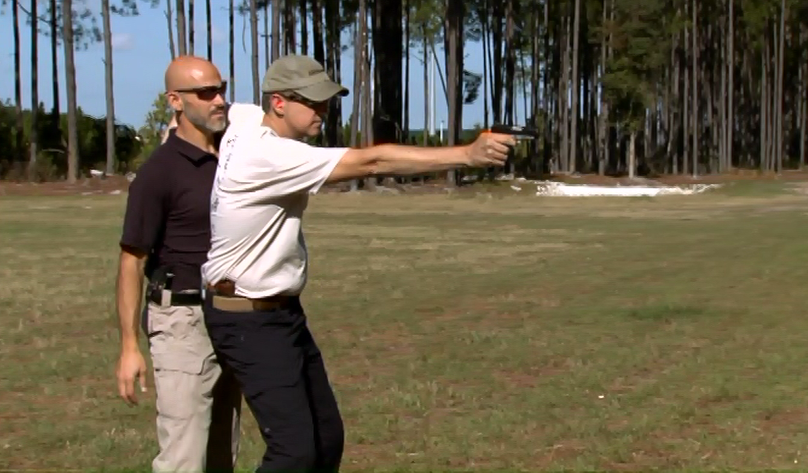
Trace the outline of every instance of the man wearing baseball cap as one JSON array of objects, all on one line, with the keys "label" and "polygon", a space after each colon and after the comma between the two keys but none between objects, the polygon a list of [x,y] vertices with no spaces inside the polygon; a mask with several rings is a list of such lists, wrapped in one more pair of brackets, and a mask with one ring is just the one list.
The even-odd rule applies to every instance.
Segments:
[{"label": "man wearing baseball cap", "polygon": [[344,447],[343,424],[319,349],[308,328],[300,297],[307,280],[307,250],[300,224],[310,196],[325,184],[378,175],[407,175],[440,171],[460,167],[503,166],[514,139],[507,135],[484,133],[471,144],[452,147],[420,147],[385,144],[362,149],[314,147],[302,140],[319,134],[332,99],[348,95],[348,90],[333,81],[318,62],[306,56],[290,55],[275,60],[267,70],[262,87],[262,107],[265,114],[261,124],[247,121],[230,125],[222,138],[217,172],[211,196],[211,247],[201,273],[206,294],[203,307],[207,329],[220,360],[232,368],[258,424],[267,447],[259,471],[338,471]]}]

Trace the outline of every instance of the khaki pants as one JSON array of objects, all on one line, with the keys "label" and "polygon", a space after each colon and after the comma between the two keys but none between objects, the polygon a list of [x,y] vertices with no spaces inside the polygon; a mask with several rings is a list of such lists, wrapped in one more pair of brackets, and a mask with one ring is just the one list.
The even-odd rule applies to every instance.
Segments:
[{"label": "khaki pants", "polygon": [[149,302],[147,330],[155,378],[157,418],[157,436],[160,450],[152,465],[154,472],[172,471],[199,472],[207,470],[232,471],[237,457],[240,433],[241,394],[234,377],[227,371],[223,372],[215,356],[204,322],[201,306],[181,306],[163,307]]}]

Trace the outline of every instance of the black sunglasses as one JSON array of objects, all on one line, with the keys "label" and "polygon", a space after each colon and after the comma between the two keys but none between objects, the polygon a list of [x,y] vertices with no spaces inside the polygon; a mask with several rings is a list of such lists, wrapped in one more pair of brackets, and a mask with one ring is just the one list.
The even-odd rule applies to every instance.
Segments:
[{"label": "black sunglasses", "polygon": [[227,81],[223,81],[218,85],[206,86],[189,88],[175,89],[174,92],[183,93],[195,93],[200,100],[208,101],[213,100],[216,96],[225,94],[227,90]]},{"label": "black sunglasses", "polygon": [[321,102],[316,102],[305,98],[298,94],[294,92],[285,92],[281,93],[276,93],[287,101],[293,101],[314,109],[325,107],[328,108],[330,105],[330,100],[325,101]]}]

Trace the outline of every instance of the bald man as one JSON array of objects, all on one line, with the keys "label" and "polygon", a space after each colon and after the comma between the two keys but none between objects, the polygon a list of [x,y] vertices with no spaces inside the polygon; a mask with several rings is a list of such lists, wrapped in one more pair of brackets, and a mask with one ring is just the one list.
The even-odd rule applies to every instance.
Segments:
[{"label": "bald man", "polygon": [[166,96],[175,113],[176,126],[138,171],[130,186],[120,242],[120,257],[117,284],[117,309],[120,323],[121,349],[116,372],[120,396],[130,404],[136,404],[135,385],[137,380],[142,393],[146,391],[146,364],[138,343],[144,274],[149,280],[141,327],[147,335],[154,373],[157,415],[156,423],[159,452],[152,462],[153,471],[201,472],[207,470],[232,471],[238,451],[241,393],[231,373],[219,365],[203,322],[200,271],[210,245],[210,194],[217,166],[218,142],[230,119],[260,121],[263,114],[258,106],[240,104],[229,108],[224,99],[226,84],[213,64],[202,58],[183,56],[171,62],[165,73]]}]

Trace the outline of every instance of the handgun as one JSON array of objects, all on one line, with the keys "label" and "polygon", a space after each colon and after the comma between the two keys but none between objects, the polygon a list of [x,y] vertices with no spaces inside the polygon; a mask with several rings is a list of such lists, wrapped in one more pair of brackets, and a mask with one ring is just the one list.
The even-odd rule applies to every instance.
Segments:
[{"label": "handgun", "polygon": [[[516,125],[494,124],[489,131],[493,133],[512,135],[517,141],[525,139],[531,140],[539,138],[539,133],[537,129],[531,127]],[[515,146],[509,146],[508,159],[510,161],[514,159],[515,155]]]},{"label": "handgun", "polygon": [[537,129],[531,127],[518,125],[513,125],[495,124],[491,127],[490,132],[495,133],[512,135],[520,139],[535,139],[539,137],[539,133]]},{"label": "handgun", "polygon": [[149,300],[163,307],[170,307],[171,291],[171,287],[174,274],[165,267],[159,267],[153,271],[149,279],[149,283],[147,287],[147,293]]}]

